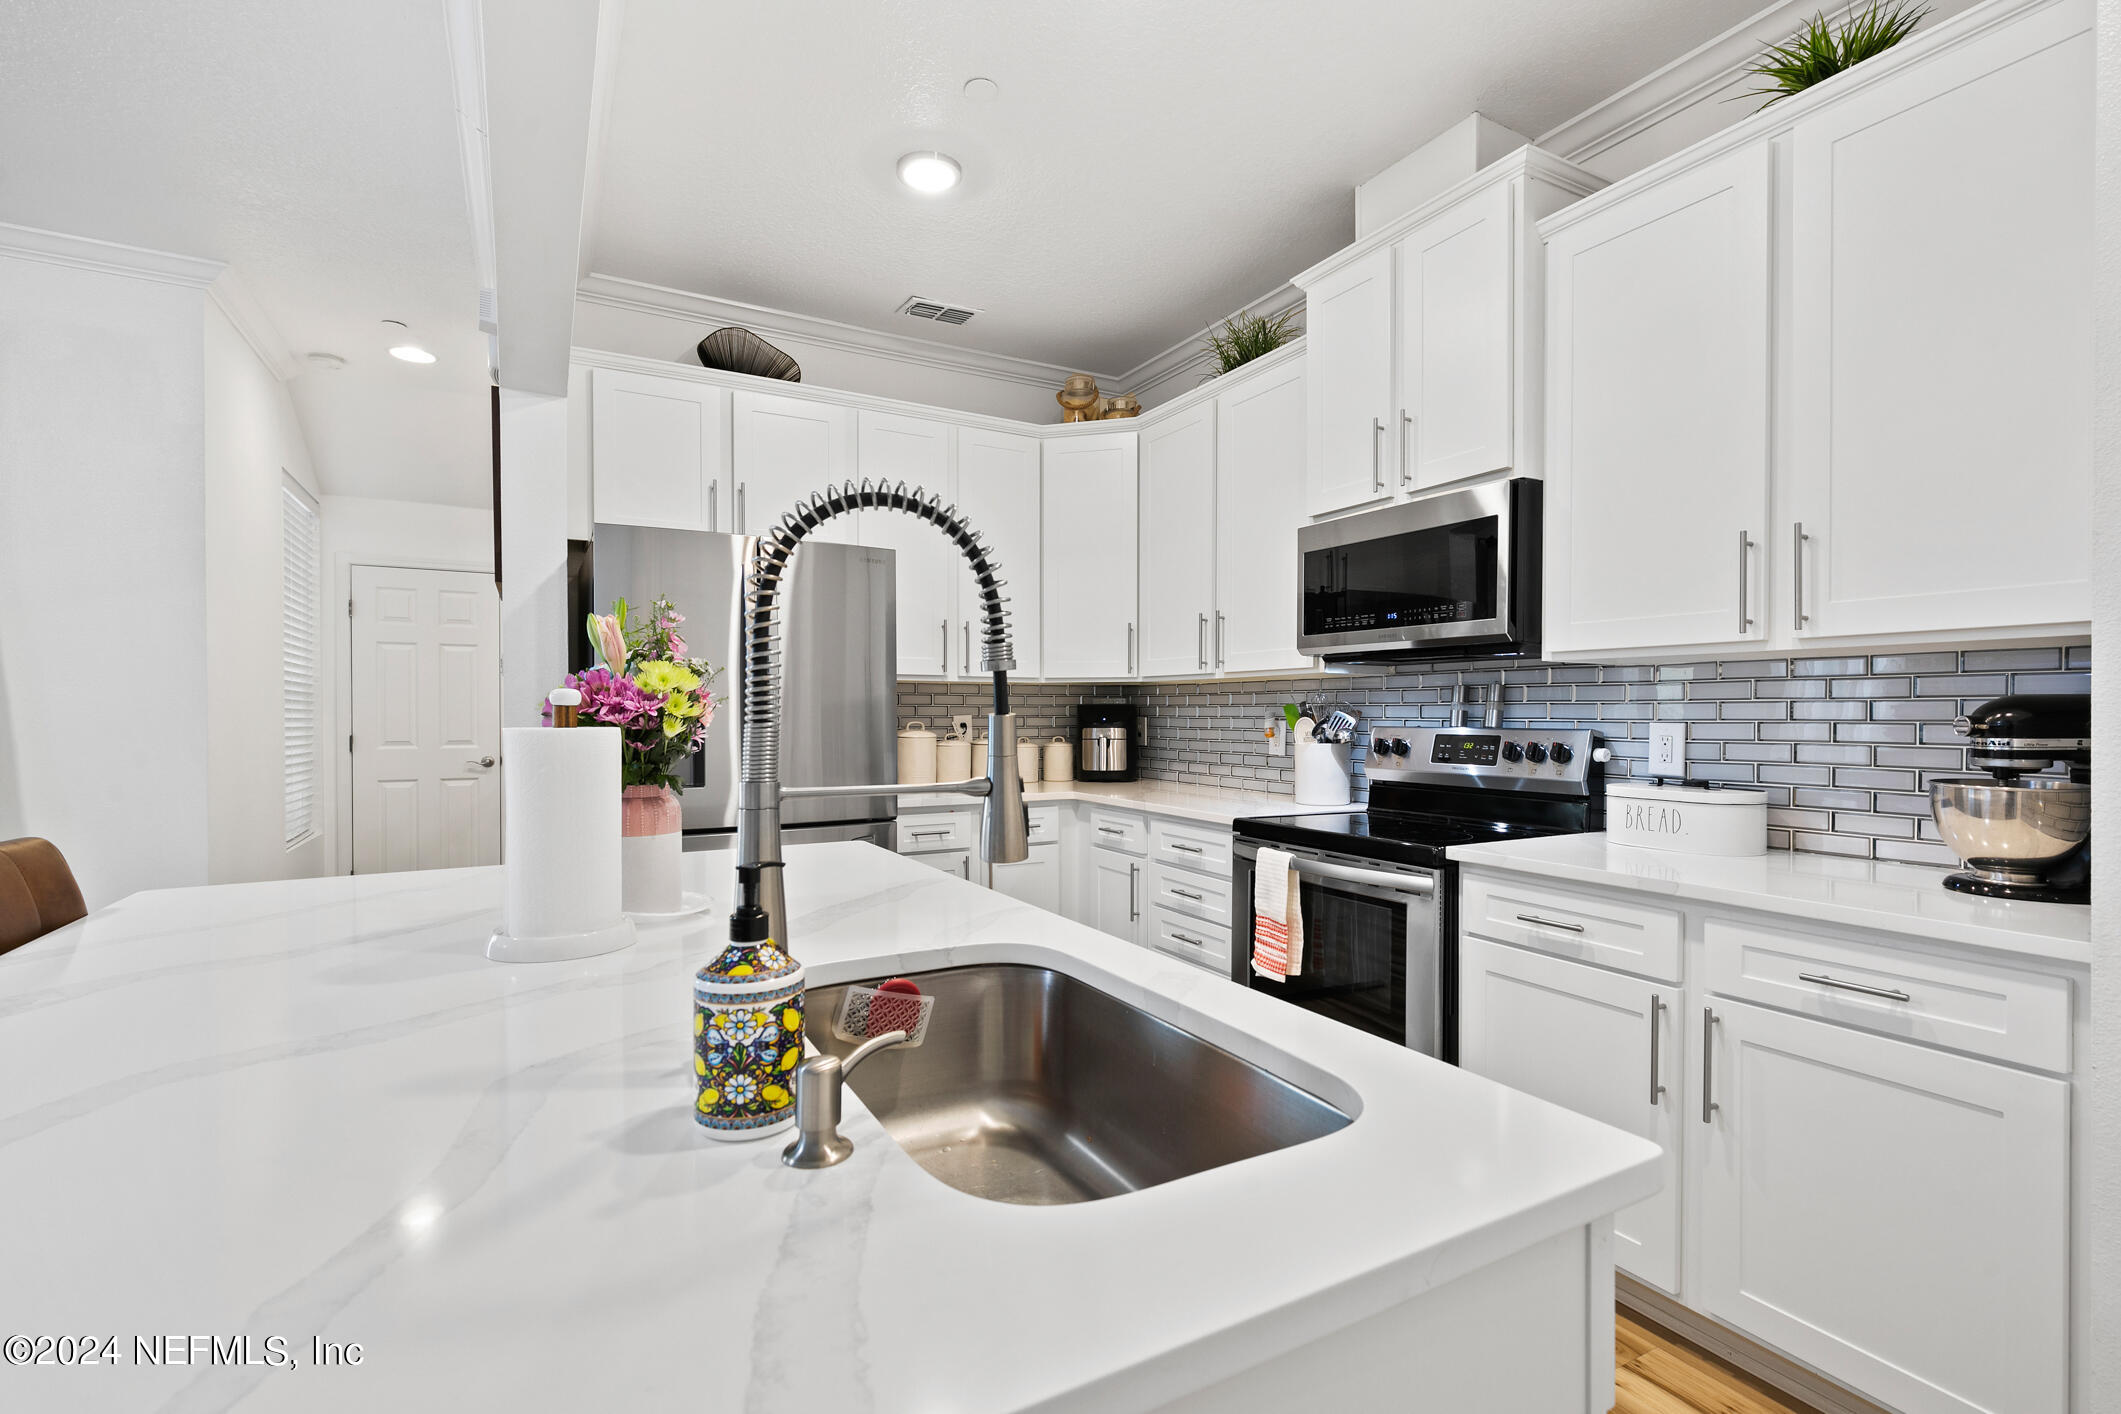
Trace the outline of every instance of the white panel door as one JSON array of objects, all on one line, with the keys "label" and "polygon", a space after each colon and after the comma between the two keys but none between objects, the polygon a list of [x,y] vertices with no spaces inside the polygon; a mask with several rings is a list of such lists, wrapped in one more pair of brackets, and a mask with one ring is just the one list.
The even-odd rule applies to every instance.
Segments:
[{"label": "white panel door", "polygon": [[1216,420],[1213,402],[1202,402],[1140,433],[1140,621],[1139,670],[1143,676],[1201,675],[1212,670],[1215,562]]},{"label": "white panel door", "polygon": [[1306,337],[1309,442],[1307,507],[1314,516],[1388,497],[1396,471],[1388,465],[1388,420],[1393,416],[1393,251],[1387,246],[1337,271],[1307,290]]},{"label": "white panel door", "polygon": [[2069,1231],[2068,1087],[2065,1082],[1799,1016],[1716,999],[1706,1029],[1704,1094],[1715,1110],[1692,1124],[1701,1285],[1689,1298],[1700,1309],[1907,1414],[2062,1414],[2068,1405]]},{"label": "white panel door", "polygon": [[2090,620],[2093,217],[2093,43],[2089,5],[2063,4],[2002,28],[1797,123],[1793,134],[1794,502],[1789,553],[1803,555],[1800,634],[1865,635],[2084,622]]},{"label": "white panel door", "polygon": [[498,600],[491,577],[481,573],[354,566],[351,575],[352,824],[354,873],[372,873],[499,863],[499,738]]},{"label": "white panel door", "polygon": [[1548,383],[1544,638],[1550,655],[1687,645],[1739,645],[1763,638],[1769,451],[1771,153],[1764,144],[1694,169],[1553,233],[1548,243]]},{"label": "white panel door", "polygon": [[1399,243],[1400,385],[1395,429],[1400,486],[1417,489],[1513,466],[1514,199],[1511,184],[1501,182],[1413,231]]},{"label": "white panel door", "polygon": [[1684,1114],[1679,990],[1589,966],[1471,937],[1460,940],[1460,1064],[1466,1069],[1640,1136],[1664,1147],[1661,1192],[1615,1215],[1615,1264],[1644,1281],[1677,1295],[1680,1289],[1681,1149]]},{"label": "white panel door", "polygon": [[[996,556],[1004,584],[1016,667],[1011,676],[1034,680],[1041,675],[1041,565],[1040,444],[1037,438],[966,427],[957,428],[957,505],[972,527],[983,534]],[[969,567],[959,559],[957,599],[959,656],[955,672],[959,677],[984,677],[979,641],[985,624],[978,589]]]},{"label": "white panel door", "polygon": [[724,530],[729,458],[728,393],[721,389],[680,380],[599,368],[592,371],[592,516],[600,522],[708,531]]},{"label": "white panel door", "polygon": [[1044,676],[1064,681],[1093,681],[1132,677],[1137,673],[1136,612],[1137,564],[1137,435],[1128,433],[1055,436],[1043,444],[1042,501],[1042,591]]},{"label": "white panel door", "polygon": [[[733,395],[733,473],[735,488],[734,520],[737,533],[760,534],[813,494],[856,477],[856,420],[852,409],[819,402],[741,391]],[[812,538],[850,543],[858,542],[857,516],[850,514],[826,522]]]},{"label": "white panel door", "polygon": [[1031,846],[1024,861],[1013,863],[1000,863],[990,866],[992,889],[1055,914],[1061,912],[1061,846],[1057,843]]},{"label": "white panel door", "polygon": [[[898,673],[903,677],[940,677],[950,674],[955,647],[956,591],[961,554],[936,526],[911,515],[888,511],[864,511],[859,518],[860,542],[896,551]],[[946,423],[863,410],[858,416],[858,471],[862,479],[924,489],[951,505],[951,427]]]},{"label": "white panel door", "polygon": [[1212,662],[1217,669],[1233,673],[1303,668],[1312,660],[1296,650],[1300,577],[1296,530],[1304,518],[1305,398],[1305,356],[1249,379],[1234,373],[1232,386],[1217,398],[1217,484],[1215,500],[1215,614]]},{"label": "white panel door", "polygon": [[1142,908],[1142,867],[1140,862],[1108,850],[1091,850],[1091,917],[1084,921],[1111,936],[1130,942],[1137,942]]}]

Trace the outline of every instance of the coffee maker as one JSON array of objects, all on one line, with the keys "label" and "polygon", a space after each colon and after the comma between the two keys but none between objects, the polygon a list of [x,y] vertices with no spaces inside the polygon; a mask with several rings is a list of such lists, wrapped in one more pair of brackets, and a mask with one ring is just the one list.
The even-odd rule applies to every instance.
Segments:
[{"label": "coffee maker", "polygon": [[1932,812],[1943,838],[1969,868],[1946,877],[1945,887],[1986,897],[2089,904],[2090,746],[2090,703],[2084,694],[2003,696],[1975,709],[1956,723],[1969,744],[1969,764],[1987,775],[1938,779],[1929,788]]}]

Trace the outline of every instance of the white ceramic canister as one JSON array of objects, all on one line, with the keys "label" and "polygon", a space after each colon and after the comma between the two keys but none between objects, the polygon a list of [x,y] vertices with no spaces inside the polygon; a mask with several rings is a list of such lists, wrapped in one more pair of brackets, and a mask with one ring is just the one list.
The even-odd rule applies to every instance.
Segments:
[{"label": "white ceramic canister", "polygon": [[1074,780],[1074,746],[1065,735],[1056,735],[1044,746],[1044,763],[1043,778],[1048,782],[1065,782]]},{"label": "white ceramic canister", "polygon": [[938,737],[922,720],[911,720],[897,735],[898,784],[930,784],[938,781]]},{"label": "white ceramic canister", "polygon": [[1029,784],[1036,783],[1040,778],[1041,753],[1040,744],[1036,741],[1025,739],[1017,742],[1017,766],[1022,783]]},{"label": "white ceramic canister", "polygon": [[1350,804],[1352,795],[1351,749],[1348,745],[1312,741],[1306,728],[1295,737],[1295,799],[1298,804],[1325,806]]},{"label": "white ceramic canister", "polygon": [[945,782],[966,780],[971,776],[972,744],[964,738],[952,737],[938,742],[936,750],[935,780]]},{"label": "white ceramic canister", "polygon": [[1750,788],[1617,780],[1606,783],[1607,842],[1641,848],[1723,857],[1756,857],[1766,854],[1766,792]]}]

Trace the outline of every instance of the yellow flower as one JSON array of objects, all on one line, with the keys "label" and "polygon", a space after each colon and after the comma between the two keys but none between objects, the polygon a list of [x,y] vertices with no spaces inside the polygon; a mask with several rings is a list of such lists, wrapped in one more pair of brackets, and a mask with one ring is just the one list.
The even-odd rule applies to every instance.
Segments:
[{"label": "yellow flower", "polygon": [[791,1097],[788,1091],[777,1085],[769,1084],[763,1088],[761,1093],[773,1109],[779,1109],[787,1107],[791,1102]]},{"label": "yellow flower", "polygon": [[635,682],[643,691],[658,694],[689,694],[701,684],[697,674],[677,663],[666,660],[651,660],[640,665],[634,675]]},{"label": "yellow flower", "polygon": [[782,1024],[785,1030],[792,1034],[800,1034],[803,1026],[803,1014],[799,1008],[789,1007],[784,1010],[782,1016]]},{"label": "yellow flower", "polygon": [[718,1089],[710,1087],[703,1089],[700,1093],[697,1105],[700,1112],[707,1113],[719,1102],[720,1097]]},{"label": "yellow flower", "polygon": [[662,733],[667,738],[674,738],[680,735],[687,729],[685,720],[681,716],[673,715],[666,715],[663,720],[662,727]]},{"label": "yellow flower", "polygon": [[799,1063],[801,1050],[800,1046],[795,1046],[787,1050],[779,1060],[778,1069],[785,1072],[791,1070]]}]

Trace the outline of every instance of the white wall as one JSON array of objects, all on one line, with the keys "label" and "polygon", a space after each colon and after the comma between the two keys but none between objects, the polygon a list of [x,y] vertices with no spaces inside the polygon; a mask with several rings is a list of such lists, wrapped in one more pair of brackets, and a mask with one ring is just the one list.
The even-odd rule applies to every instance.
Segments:
[{"label": "white wall", "polygon": [[351,760],[344,746],[352,729],[350,669],[351,641],[345,608],[351,595],[351,568],[360,565],[464,570],[492,574],[492,516],[490,510],[386,499],[326,495],[321,500],[323,558],[328,578],[325,619],[327,650],[318,693],[331,714],[325,742],[330,798],[319,805],[319,817],[331,822],[324,852],[335,872],[351,873]]},{"label": "white wall", "polygon": [[32,833],[52,839],[68,857],[92,909],[141,889],[202,883],[208,875],[207,667],[203,472],[203,287],[0,255],[0,838]]},{"label": "white wall", "polygon": [[[282,471],[316,497],[318,489],[309,451],[287,387],[271,372],[218,308],[207,305],[204,332],[204,488],[208,775],[207,880],[215,883],[316,876],[330,871],[325,829],[290,849],[285,843],[281,702],[282,586]],[[319,772],[317,820],[329,820],[329,788]]]}]

